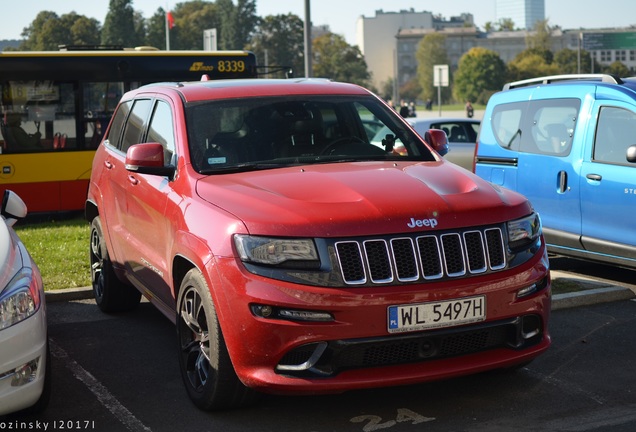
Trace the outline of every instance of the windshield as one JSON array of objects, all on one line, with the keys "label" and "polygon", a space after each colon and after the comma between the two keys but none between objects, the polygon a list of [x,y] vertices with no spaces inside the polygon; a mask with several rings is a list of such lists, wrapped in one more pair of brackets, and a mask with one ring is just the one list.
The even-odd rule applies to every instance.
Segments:
[{"label": "windshield", "polygon": [[192,163],[197,171],[206,174],[219,173],[238,170],[263,169],[294,165],[346,161],[401,160],[432,161],[436,159],[416,135],[402,121],[397,114],[374,97],[307,96],[297,97],[272,97],[214,101],[192,104],[186,107],[190,151]]}]

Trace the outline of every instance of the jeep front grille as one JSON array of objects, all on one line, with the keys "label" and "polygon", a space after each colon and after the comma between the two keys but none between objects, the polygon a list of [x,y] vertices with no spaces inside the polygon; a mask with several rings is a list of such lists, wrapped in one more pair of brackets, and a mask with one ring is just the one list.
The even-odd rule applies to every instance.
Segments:
[{"label": "jeep front grille", "polygon": [[397,281],[402,283],[440,279],[445,277],[452,278],[474,275],[490,271],[503,270],[506,266],[506,259],[503,236],[500,227],[455,232],[414,236],[339,241],[335,243],[336,255],[343,279],[347,285],[378,284],[385,284]]}]

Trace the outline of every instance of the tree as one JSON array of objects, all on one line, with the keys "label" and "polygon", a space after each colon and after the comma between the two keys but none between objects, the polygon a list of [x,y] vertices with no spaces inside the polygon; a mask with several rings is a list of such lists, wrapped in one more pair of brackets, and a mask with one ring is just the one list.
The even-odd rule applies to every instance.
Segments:
[{"label": "tree", "polygon": [[270,15],[261,20],[255,30],[250,44],[246,47],[255,53],[260,64],[272,67],[280,66],[291,67],[295,75],[300,76],[304,75],[304,51],[303,22],[297,15],[291,14],[281,15]]},{"label": "tree", "polygon": [[559,73],[559,66],[556,64],[548,63],[545,57],[533,50],[524,50],[513,59],[508,65],[508,81],[514,81],[550,75],[554,75]]},{"label": "tree", "polygon": [[[381,85],[378,95],[384,99],[388,101],[394,97],[394,86],[396,85],[396,81],[392,76],[385,81]],[[419,81],[418,84],[419,92],[415,98],[416,100],[421,92],[421,87],[419,87]]]},{"label": "tree", "polygon": [[217,29],[217,36],[223,34],[223,20],[222,20],[219,6],[215,3],[199,0],[195,0],[182,3],[178,3],[172,12],[175,24],[170,33],[170,41],[171,49],[192,50],[199,50],[203,48],[203,32],[207,29]]},{"label": "tree", "polygon": [[499,31],[514,31],[515,29],[515,25],[512,19],[508,18],[503,18],[498,21],[497,25],[499,29]]},{"label": "tree", "polygon": [[349,45],[345,40],[343,36],[329,32],[314,39],[312,44],[313,58],[313,67],[314,75],[318,77],[326,77],[336,81],[347,82],[354,83],[366,87],[370,87],[370,80],[371,76],[366,63],[358,47]]},{"label": "tree", "polygon": [[68,21],[72,43],[74,45],[99,45],[101,38],[101,24],[95,19],[89,18],[84,16],[78,15],[74,13],[64,15],[60,18],[62,22]]},{"label": "tree", "polygon": [[457,101],[470,101],[485,104],[492,93],[502,88],[505,82],[506,76],[506,65],[496,52],[480,47],[473,47],[460,58],[457,69],[453,78],[453,95]]},{"label": "tree", "polygon": [[626,65],[619,61],[615,61],[609,65],[603,68],[603,73],[611,74],[620,77],[627,77],[631,75],[629,69]]},{"label": "tree", "polygon": [[152,46],[161,49],[166,49],[166,12],[163,8],[159,7],[155,13],[151,17],[146,20],[146,34],[145,45]]},{"label": "tree", "polygon": [[[405,83],[400,87],[399,92],[400,98],[405,100],[412,101],[416,101],[420,96],[422,89],[417,78],[418,77],[414,77]],[[390,95],[389,100],[391,96]]]},{"label": "tree", "polygon": [[251,36],[258,24],[259,18],[256,14],[256,5],[255,0],[238,0],[236,7],[232,0],[217,0],[217,4],[223,25],[219,40],[220,48],[228,50],[234,49],[238,50],[243,49],[247,46],[251,38]]},{"label": "tree", "polygon": [[43,11],[39,13],[31,24],[23,30],[22,35],[24,40],[20,45],[19,49],[28,51],[39,50],[43,51],[52,50],[58,50],[60,45],[81,45],[88,44],[93,45],[99,43],[100,31],[99,21],[77,14],[73,12],[59,16],[55,12],[49,11]]},{"label": "tree", "polygon": [[552,30],[549,25],[549,19],[541,20],[536,22],[533,29],[534,31],[530,33],[526,36],[526,47],[530,49],[535,49],[545,51],[551,51],[552,45]]},{"label": "tree", "polygon": [[[422,91],[421,98],[424,100],[437,100],[437,89],[434,85],[434,65],[446,65],[450,64],[445,46],[446,41],[446,37],[438,33],[427,34],[419,43],[416,52],[416,57],[418,65],[417,72],[418,80]],[[449,87],[441,87],[442,102],[450,99],[450,91]]]},{"label": "tree", "polygon": [[[554,56],[554,64],[556,64],[559,69],[559,73],[564,74],[590,73],[594,70],[599,70],[598,66],[593,70],[589,52],[581,49],[580,56],[577,51],[566,48],[557,52]],[[579,68],[579,60],[580,62],[580,71]]]},{"label": "tree", "polygon": [[143,44],[143,37],[141,40],[138,34],[135,30],[135,22],[134,11],[132,5],[132,0],[110,0],[109,5],[109,10],[105,19],[101,37],[102,44],[107,45],[117,45],[125,47],[135,47]]}]

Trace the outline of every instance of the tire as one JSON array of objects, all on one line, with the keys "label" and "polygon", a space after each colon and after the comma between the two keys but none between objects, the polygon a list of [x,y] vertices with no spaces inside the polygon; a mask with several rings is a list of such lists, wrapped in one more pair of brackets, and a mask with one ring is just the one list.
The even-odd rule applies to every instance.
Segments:
[{"label": "tire", "polygon": [[243,385],[237,377],[231,362],[218,321],[215,309],[208,286],[198,269],[192,269],[186,275],[181,284],[177,314],[177,333],[180,370],[188,395],[197,407],[206,411],[223,410],[242,407],[252,403],[257,399],[257,393]]},{"label": "tire", "polygon": [[128,311],[133,309],[139,305],[141,297],[141,293],[133,287],[120,281],[115,274],[109,256],[103,233],[101,221],[99,217],[95,217],[92,221],[91,225],[90,242],[90,252],[91,278],[94,296],[97,304],[102,311],[107,313]]}]

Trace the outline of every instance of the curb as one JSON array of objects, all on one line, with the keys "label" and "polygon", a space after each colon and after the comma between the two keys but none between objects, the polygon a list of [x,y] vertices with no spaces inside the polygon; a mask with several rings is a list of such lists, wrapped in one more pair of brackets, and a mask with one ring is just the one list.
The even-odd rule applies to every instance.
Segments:
[{"label": "curb", "polygon": [[[578,282],[582,288],[581,290],[562,294],[554,294],[552,297],[552,310],[564,309],[609,302],[634,299],[636,295],[633,291],[627,288],[606,284],[596,281],[590,280],[572,279],[568,278],[568,280]],[[45,292],[46,299],[47,303],[67,301],[89,300],[94,298],[92,287],[82,287],[59,290]],[[599,286],[596,288],[586,288],[584,287]]]},{"label": "curb", "polygon": [[614,286],[600,288],[590,289],[568,293],[552,295],[552,310],[556,310],[583,306],[631,299],[635,297],[635,293],[626,288]]},{"label": "curb", "polygon": [[73,288],[49,291],[45,291],[45,297],[47,303],[67,301],[72,301],[94,299],[92,287],[80,287],[78,288]]}]

